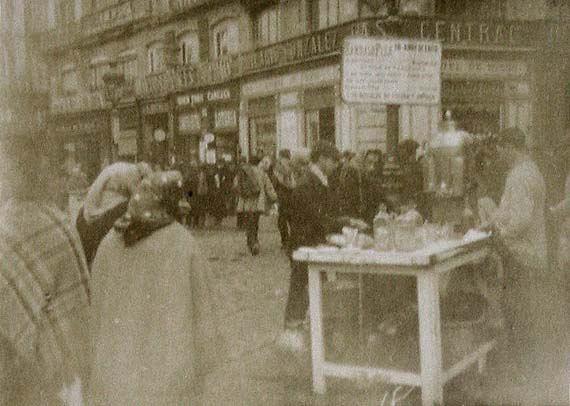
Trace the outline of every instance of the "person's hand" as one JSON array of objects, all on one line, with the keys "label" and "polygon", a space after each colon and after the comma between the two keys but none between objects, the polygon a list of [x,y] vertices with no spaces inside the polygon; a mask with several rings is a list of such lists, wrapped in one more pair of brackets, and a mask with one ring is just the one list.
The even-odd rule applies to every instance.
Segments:
[{"label": "person's hand", "polygon": [[349,225],[354,228],[358,229],[359,231],[363,231],[369,228],[369,226],[367,223],[360,219],[351,218],[349,221]]}]

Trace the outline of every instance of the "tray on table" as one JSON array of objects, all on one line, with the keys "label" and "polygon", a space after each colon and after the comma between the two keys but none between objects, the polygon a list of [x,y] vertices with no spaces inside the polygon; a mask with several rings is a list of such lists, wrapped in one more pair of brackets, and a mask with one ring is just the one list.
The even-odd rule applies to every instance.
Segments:
[{"label": "tray on table", "polygon": [[467,240],[461,239],[437,242],[415,251],[407,252],[396,251],[384,252],[368,249],[367,250],[355,248],[339,248],[331,246],[305,247],[301,247],[293,253],[293,259],[303,262],[328,263],[345,263],[359,265],[378,265],[411,266],[427,267],[460,254],[477,248],[484,247],[489,241],[491,235],[485,234]]}]

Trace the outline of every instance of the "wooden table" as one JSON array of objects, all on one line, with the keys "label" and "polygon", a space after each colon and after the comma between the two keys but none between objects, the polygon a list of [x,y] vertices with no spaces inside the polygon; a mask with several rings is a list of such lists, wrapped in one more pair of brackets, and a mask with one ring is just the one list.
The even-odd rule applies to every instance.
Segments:
[{"label": "wooden table", "polygon": [[[421,387],[423,406],[443,405],[443,388],[446,383],[477,362],[480,373],[484,369],[487,353],[497,344],[494,339],[486,342],[447,369],[443,368],[440,307],[440,279],[459,266],[483,261],[489,253],[487,236],[468,243],[457,241],[408,254],[355,250],[351,251],[327,248],[314,249],[302,248],[294,252],[293,259],[308,263],[309,280],[310,318],[313,388],[314,392],[322,394],[326,392],[326,377],[353,378],[363,376],[384,381],[388,383]],[[324,347],[322,305],[322,289],[321,272],[400,275],[414,276],[417,280],[417,291],[419,322],[420,360],[421,373],[327,362],[325,358]]]}]

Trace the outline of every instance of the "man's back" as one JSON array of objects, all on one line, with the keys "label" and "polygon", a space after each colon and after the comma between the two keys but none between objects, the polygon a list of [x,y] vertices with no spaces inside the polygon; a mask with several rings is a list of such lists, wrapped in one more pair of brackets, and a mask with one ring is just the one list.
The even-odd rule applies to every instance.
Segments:
[{"label": "man's back", "polygon": [[88,362],[88,316],[89,294],[87,266],[78,237],[59,210],[47,204],[28,201],[9,200],[0,210],[0,297],[2,310],[0,314],[0,337],[5,345],[0,364],[0,404],[53,404],[64,385],[69,385],[77,378],[85,381]]}]

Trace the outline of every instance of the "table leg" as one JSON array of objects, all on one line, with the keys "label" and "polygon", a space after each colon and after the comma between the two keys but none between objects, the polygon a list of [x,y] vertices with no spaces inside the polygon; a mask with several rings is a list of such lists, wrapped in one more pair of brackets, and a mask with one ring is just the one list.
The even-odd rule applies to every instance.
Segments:
[{"label": "table leg", "polygon": [[418,274],[417,283],[419,324],[422,391],[422,406],[443,405],[443,370],[439,291],[439,275],[435,273]]},{"label": "table leg", "polygon": [[311,333],[312,363],[313,391],[323,395],[326,391],[326,385],[324,371],[324,346],[323,333],[322,310],[322,295],[320,271],[310,265],[308,269],[309,277],[309,301],[310,323]]}]

